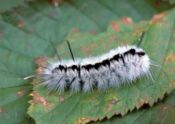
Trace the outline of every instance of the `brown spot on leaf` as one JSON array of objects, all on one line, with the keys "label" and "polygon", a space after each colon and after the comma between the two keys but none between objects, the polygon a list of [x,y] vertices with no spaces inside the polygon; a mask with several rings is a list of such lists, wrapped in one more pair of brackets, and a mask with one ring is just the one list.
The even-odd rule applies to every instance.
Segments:
[{"label": "brown spot on leaf", "polygon": [[171,54],[169,54],[165,59],[165,63],[168,63],[175,62],[175,53]]},{"label": "brown spot on leaf", "polygon": [[133,22],[132,18],[128,17],[122,17],[121,19],[123,23],[124,24],[129,25],[133,23]]},{"label": "brown spot on leaf", "polygon": [[36,70],[37,75],[38,74],[42,74],[45,68],[43,68],[47,66],[47,59],[48,61],[47,57],[43,56],[39,57],[38,56],[35,60],[36,65],[37,63],[38,68]]},{"label": "brown spot on leaf", "polygon": [[33,98],[32,103],[35,104],[41,104],[45,107],[43,108],[50,109],[51,108],[51,104],[49,104],[47,100],[43,97],[38,94],[39,93],[33,92],[30,94]]},{"label": "brown spot on leaf", "polygon": [[118,102],[118,100],[114,99],[112,99],[111,102],[113,104],[117,104]]},{"label": "brown spot on leaf", "polygon": [[40,67],[39,66],[36,70],[36,74],[40,74],[38,75],[43,74],[44,68]]},{"label": "brown spot on leaf", "polygon": [[16,95],[20,97],[23,96],[24,96],[24,90],[21,90],[16,93]]},{"label": "brown spot on leaf", "polygon": [[56,7],[64,3],[64,0],[48,0],[50,4]]},{"label": "brown spot on leaf", "polygon": [[25,24],[26,23],[22,20],[19,20],[17,23],[17,27],[19,28],[23,28]]},{"label": "brown spot on leaf", "polygon": [[62,103],[64,102],[65,98],[62,96],[59,97],[59,102]]},{"label": "brown spot on leaf", "polygon": [[42,57],[38,57],[35,59],[35,63],[39,66],[43,66],[47,65],[47,62],[48,58],[44,56],[40,56]]},{"label": "brown spot on leaf", "polygon": [[140,99],[136,105],[137,110],[138,109],[145,104],[145,100],[144,99]]},{"label": "brown spot on leaf", "polygon": [[89,122],[95,120],[94,118],[89,118],[81,117],[83,118],[79,118],[77,123],[75,124],[84,124]]},{"label": "brown spot on leaf", "polygon": [[150,98],[146,97],[143,99],[145,100],[145,104],[149,104],[149,99]]},{"label": "brown spot on leaf", "polygon": [[107,112],[111,111],[113,105],[115,105],[119,102],[118,101],[117,99],[112,99],[108,101],[104,109],[105,112]]},{"label": "brown spot on leaf", "polygon": [[119,32],[119,26],[117,22],[112,22],[111,25],[114,30],[114,31]]},{"label": "brown spot on leaf", "polygon": [[156,7],[160,7],[160,5],[161,5],[163,1],[161,0],[155,0],[154,4],[155,4]]},{"label": "brown spot on leaf", "polygon": [[162,20],[166,14],[167,13],[159,13],[161,14],[157,14],[152,17],[151,22],[152,23],[157,23],[161,21],[162,21]]},{"label": "brown spot on leaf", "polygon": [[1,106],[0,109],[0,113],[4,112],[4,110]]},{"label": "brown spot on leaf", "polygon": [[175,79],[172,84],[173,88],[175,88]]},{"label": "brown spot on leaf", "polygon": [[175,88],[175,80],[173,80],[173,82],[169,84],[170,89],[171,88]]}]

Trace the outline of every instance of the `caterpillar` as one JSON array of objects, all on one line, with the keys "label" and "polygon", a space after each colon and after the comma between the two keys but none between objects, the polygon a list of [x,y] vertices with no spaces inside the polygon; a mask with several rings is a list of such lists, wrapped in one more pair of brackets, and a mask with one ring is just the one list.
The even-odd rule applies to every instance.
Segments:
[{"label": "caterpillar", "polygon": [[[56,62],[48,64],[47,65],[46,67],[40,67],[44,69],[40,75],[43,81],[42,80],[42,85],[43,85],[50,91],[57,91],[62,92],[69,91],[76,92],[76,93],[81,91],[83,92],[87,92],[92,90],[95,89],[103,90],[112,87],[118,87],[122,85],[123,84],[131,84],[133,81],[138,79],[142,77],[142,76],[146,76],[150,75],[150,59],[143,49],[136,46],[132,46],[127,45],[123,46],[119,46],[118,48],[110,50],[109,52],[97,57],[91,57],[82,59],[78,58],[74,59],[71,49],[70,50],[72,56],[72,60],[63,60]],[[68,43],[69,47],[71,46]]]}]

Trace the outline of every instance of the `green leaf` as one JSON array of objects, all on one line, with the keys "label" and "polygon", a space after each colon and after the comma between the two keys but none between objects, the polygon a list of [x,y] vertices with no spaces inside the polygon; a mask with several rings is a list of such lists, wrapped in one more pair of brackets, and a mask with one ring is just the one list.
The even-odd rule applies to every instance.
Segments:
[{"label": "green leaf", "polygon": [[[27,60],[28,60],[27,57],[24,57],[20,56],[14,52],[12,53],[10,49],[7,48],[2,46],[2,42],[6,42],[5,40],[1,40],[0,57],[1,58],[0,63],[0,123],[3,124],[8,122],[8,124],[21,123],[29,119],[26,113],[26,111],[28,106],[27,102],[29,99],[29,95],[28,97],[29,91],[30,88],[32,87],[25,82],[24,81],[21,76],[22,76],[24,71],[20,69],[23,67],[27,69],[30,70],[29,66],[27,64],[29,64]],[[26,64],[26,66],[26,68],[25,65],[21,66],[20,64]],[[20,44],[19,46],[19,50],[21,48]]]},{"label": "green leaf", "polygon": [[[141,32],[146,32],[143,42],[141,43],[141,47],[143,47],[153,62],[157,63],[159,67],[152,66],[152,72],[155,82],[149,78],[144,78],[134,83],[130,86],[124,86],[118,89],[110,89],[105,92],[95,90],[91,93],[81,93],[72,95],[68,92],[63,94],[55,93],[49,94],[48,90],[41,86],[35,85],[33,94],[32,92],[33,100],[29,102],[31,103],[28,113],[35,119],[36,123],[41,124],[52,122],[52,124],[61,123],[71,124],[72,123],[84,123],[92,121],[100,120],[106,117],[109,118],[116,114],[125,115],[129,111],[131,111],[136,108],[138,109],[145,104],[149,104],[151,107],[158,99],[162,99],[165,93],[169,93],[174,89],[175,85],[175,79],[174,75],[175,63],[174,57],[175,51],[174,33],[175,10],[171,10],[171,11],[157,15],[149,22],[144,22],[137,24],[126,24],[125,21],[119,22],[111,22],[111,24],[106,32],[96,35],[86,33],[82,33],[77,31],[72,31],[66,38],[71,42],[74,53],[77,57],[85,57],[89,55],[99,55],[111,49],[123,44],[135,44],[140,35]],[[62,57],[66,58],[70,58],[69,52],[64,42],[57,48]]]},{"label": "green leaf", "polygon": [[94,124],[102,124],[100,123],[107,124],[159,124],[157,123],[166,124],[174,124],[175,120],[175,101],[175,91],[173,91],[173,93],[167,98],[162,102],[164,103],[155,104],[157,105],[151,108],[148,108],[146,107],[138,111],[133,112],[123,117],[116,117],[109,120],[106,120],[102,122],[91,123]]}]

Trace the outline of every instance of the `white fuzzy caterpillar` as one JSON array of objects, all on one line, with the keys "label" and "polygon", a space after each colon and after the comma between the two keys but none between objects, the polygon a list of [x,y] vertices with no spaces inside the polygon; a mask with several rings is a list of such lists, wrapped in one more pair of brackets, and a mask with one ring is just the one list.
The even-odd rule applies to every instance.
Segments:
[{"label": "white fuzzy caterpillar", "polygon": [[63,92],[69,90],[73,92],[77,92],[81,91],[85,92],[89,91],[93,89],[105,89],[111,87],[117,87],[123,84],[132,83],[134,79],[135,80],[143,76],[151,74],[150,73],[150,60],[148,56],[144,51],[144,50],[135,46],[123,46],[116,48],[101,56],[97,57],[93,57],[82,59],[76,59],[76,61],[70,60],[61,61],[54,63],[46,65],[48,66],[42,71],[41,76],[43,80],[42,84],[47,87],[49,91],[56,91]]}]

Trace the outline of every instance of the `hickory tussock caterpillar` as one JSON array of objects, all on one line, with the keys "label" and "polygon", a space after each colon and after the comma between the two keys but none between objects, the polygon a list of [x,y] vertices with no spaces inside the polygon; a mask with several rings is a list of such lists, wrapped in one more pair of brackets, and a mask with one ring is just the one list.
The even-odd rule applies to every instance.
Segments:
[{"label": "hickory tussock caterpillar", "polygon": [[91,90],[94,88],[101,89],[105,89],[109,87],[117,87],[125,83],[132,83],[132,81],[145,75],[149,75],[150,64],[150,60],[148,56],[142,49],[135,46],[122,46],[112,50],[105,54],[98,57],[94,57],[82,59],[78,59],[74,60],[73,53],[72,56],[73,60],[65,60],[50,64],[46,67],[41,75],[43,79],[44,80],[42,84],[47,87],[50,91],[60,91],[62,92],[66,90],[70,90],[74,92],[78,92],[81,91],[86,92]]},{"label": "hickory tussock caterpillar", "polygon": [[63,92],[69,90],[73,92],[77,92],[81,91],[86,92],[91,90],[95,88],[98,89],[105,89],[111,87],[117,87],[123,84],[131,83],[135,80],[143,76],[148,75],[150,76],[150,60],[148,56],[144,51],[144,50],[135,46],[121,46],[106,53],[100,56],[81,59],[77,58],[75,61],[69,42],[67,42],[72,58],[72,60],[64,60],[53,63],[48,64],[46,67],[40,67],[44,69],[40,75],[43,81],[42,84],[43,85],[47,87],[49,91],[56,91]]}]

